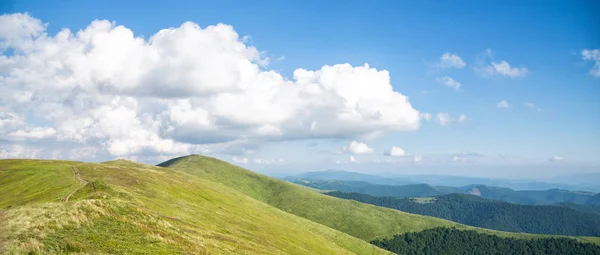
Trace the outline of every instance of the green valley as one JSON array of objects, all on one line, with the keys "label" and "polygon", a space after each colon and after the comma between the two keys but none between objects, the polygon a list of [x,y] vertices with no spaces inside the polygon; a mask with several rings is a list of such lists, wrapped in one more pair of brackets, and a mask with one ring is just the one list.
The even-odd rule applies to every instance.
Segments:
[{"label": "green valley", "polygon": [[451,194],[428,198],[424,197],[409,198],[377,197],[358,193],[328,192],[327,194],[336,197],[348,199],[422,215],[427,215],[450,220],[472,226],[505,231],[544,234],[595,236],[600,236],[600,216],[578,211],[562,206],[555,206],[547,205],[539,206],[512,204],[506,202],[481,198],[473,195],[459,194]]}]

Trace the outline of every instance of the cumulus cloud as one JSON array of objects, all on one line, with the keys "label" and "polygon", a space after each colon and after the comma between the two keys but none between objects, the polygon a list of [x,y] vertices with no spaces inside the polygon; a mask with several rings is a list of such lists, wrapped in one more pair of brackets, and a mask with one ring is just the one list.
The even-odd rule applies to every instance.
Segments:
[{"label": "cumulus cloud", "polygon": [[351,163],[359,163],[359,161],[355,159],[355,157],[354,156],[350,156],[349,161]]},{"label": "cumulus cloud", "polygon": [[86,159],[95,158],[98,150],[96,147],[89,146],[85,146],[83,147],[70,150],[69,155],[69,159]]},{"label": "cumulus cloud", "polygon": [[20,129],[14,132],[8,134],[8,137],[19,139],[43,139],[53,137],[56,133],[57,132],[53,129],[55,128],[47,127],[34,127],[36,128],[31,128],[26,130]]},{"label": "cumulus cloud", "polygon": [[347,148],[348,151],[354,154],[369,154],[373,152],[373,149],[368,147],[368,145],[364,143],[355,141],[352,141]]},{"label": "cumulus cloud", "polygon": [[38,148],[33,148],[17,144],[13,144],[9,145],[0,145],[0,159],[11,158],[21,158],[30,159],[37,158],[40,154],[41,150]]},{"label": "cumulus cloud", "polygon": [[[55,138],[59,142],[88,143],[117,156],[140,154],[185,154],[204,149],[208,146],[251,140],[255,141],[341,137],[352,138],[382,132],[415,130],[419,128],[420,114],[411,105],[407,97],[393,90],[388,72],[365,65],[356,67],[349,64],[326,65],[316,70],[296,69],[291,80],[277,72],[266,68],[267,61],[255,47],[247,45],[232,26],[220,24],[203,28],[193,22],[187,22],[178,27],[164,28],[146,39],[135,35],[134,31],[106,20],[96,20],[82,30],[75,32],[64,29],[54,35],[47,34],[44,22],[25,14],[7,14],[0,16],[0,68],[7,71],[0,80],[0,135],[5,137],[13,133],[21,139]],[[20,117],[29,114],[49,125],[42,127],[26,122]]]},{"label": "cumulus cloud", "polygon": [[496,107],[499,108],[510,108],[510,107],[509,103],[505,100],[502,100],[496,104]]},{"label": "cumulus cloud", "polygon": [[442,77],[438,77],[436,80],[441,83],[448,87],[453,88],[457,90],[459,89],[461,85],[460,82],[459,82],[448,76],[444,76]]},{"label": "cumulus cloud", "polygon": [[450,124],[451,120],[450,115],[447,113],[443,112],[436,114],[436,119],[437,123],[443,126]]},{"label": "cumulus cloud", "polygon": [[432,115],[430,113],[424,112],[426,113],[420,113],[420,118],[425,120],[428,121],[432,118]]},{"label": "cumulus cloud", "polygon": [[594,66],[589,71],[591,75],[597,78],[600,78],[600,50],[598,49],[589,50],[587,49],[583,49],[581,53],[583,60],[595,62]]},{"label": "cumulus cloud", "polygon": [[465,63],[458,55],[446,52],[440,58],[440,64],[439,64],[441,68],[463,68],[467,65]]},{"label": "cumulus cloud", "polygon": [[491,66],[487,66],[485,70],[487,74],[494,75],[498,74],[512,78],[521,77],[523,77],[529,73],[528,69],[523,67],[524,68],[520,68],[512,67],[507,61],[501,60],[503,61],[491,63]]},{"label": "cumulus cloud", "polygon": [[7,133],[11,131],[15,130],[19,127],[24,125],[25,123],[24,119],[22,117],[3,109],[4,108],[0,107],[0,132],[3,133]]},{"label": "cumulus cloud", "polygon": [[504,60],[495,60],[492,51],[488,48],[484,53],[480,55],[474,67],[474,70],[484,76],[489,76],[500,75],[512,78],[525,77],[529,72],[528,68],[523,67],[514,67],[508,62]]},{"label": "cumulus cloud", "polygon": [[452,118],[449,113],[443,112],[441,112],[436,115],[436,119],[435,120],[438,124],[442,126],[446,126],[452,123],[462,123],[468,120],[468,116],[465,114],[464,113],[459,115],[456,119]]},{"label": "cumulus cloud", "polygon": [[393,156],[398,157],[405,156],[406,154],[406,152],[401,148],[397,146],[393,146],[388,153],[384,154],[388,156]]}]

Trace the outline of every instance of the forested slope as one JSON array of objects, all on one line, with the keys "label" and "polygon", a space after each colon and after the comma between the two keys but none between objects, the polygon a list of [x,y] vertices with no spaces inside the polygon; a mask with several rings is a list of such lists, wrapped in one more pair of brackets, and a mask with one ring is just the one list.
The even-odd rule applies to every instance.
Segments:
[{"label": "forested slope", "polygon": [[596,236],[600,235],[600,215],[580,212],[566,207],[554,206],[538,206],[513,204],[505,202],[485,199],[471,195],[457,194],[452,194],[435,197],[428,200],[409,198],[377,197],[357,193],[327,192],[328,195],[395,209],[407,212],[438,217],[472,226],[514,232],[521,232],[541,234]]}]

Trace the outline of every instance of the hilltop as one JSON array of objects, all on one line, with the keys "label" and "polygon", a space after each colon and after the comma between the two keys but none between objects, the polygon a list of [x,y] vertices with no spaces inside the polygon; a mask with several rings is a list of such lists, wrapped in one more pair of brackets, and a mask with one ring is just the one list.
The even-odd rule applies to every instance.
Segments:
[{"label": "hilltop", "polygon": [[[502,237],[528,238],[545,237],[540,235],[504,232],[466,226],[454,222],[432,217],[419,215],[328,196],[300,185],[258,174],[248,170],[214,158],[199,156],[188,156],[169,160],[158,165],[192,174],[214,182],[223,184],[282,210],[344,232],[367,241],[402,233],[421,231],[438,227],[453,227],[457,229],[469,229]],[[575,237],[579,240],[599,243],[600,239],[595,237]]]},{"label": "hilltop", "polygon": [[[198,254],[210,253],[291,254],[376,254],[385,252],[359,239],[282,211],[260,202],[226,186],[175,170],[121,160],[97,164],[67,161],[17,160],[0,160],[0,208],[3,212],[1,226],[7,254],[38,253],[67,253],[74,252],[97,253]],[[70,195],[69,201],[65,202],[65,198]]]}]

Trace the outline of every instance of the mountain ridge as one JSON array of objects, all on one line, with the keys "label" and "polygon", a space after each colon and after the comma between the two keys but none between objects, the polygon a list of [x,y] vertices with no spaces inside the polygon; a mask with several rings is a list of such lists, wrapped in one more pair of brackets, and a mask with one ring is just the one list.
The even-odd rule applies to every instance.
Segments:
[{"label": "mountain ridge", "polygon": [[346,192],[354,192],[377,196],[407,197],[428,196],[435,196],[453,193],[468,194],[472,194],[486,198],[527,205],[547,205],[559,203],[594,204],[598,202],[597,199],[598,194],[591,192],[572,191],[561,189],[537,190],[530,190],[516,191],[509,188],[489,186],[477,184],[474,184],[461,187],[439,186],[432,186],[428,184],[394,185],[386,185],[376,184],[360,181],[319,180],[296,180],[295,183],[306,186],[323,190],[336,190]]}]

